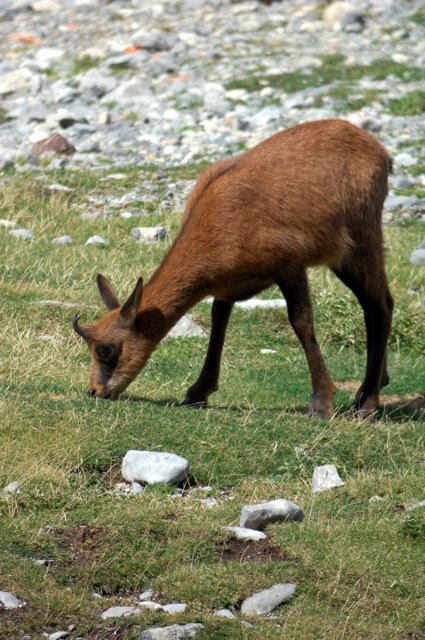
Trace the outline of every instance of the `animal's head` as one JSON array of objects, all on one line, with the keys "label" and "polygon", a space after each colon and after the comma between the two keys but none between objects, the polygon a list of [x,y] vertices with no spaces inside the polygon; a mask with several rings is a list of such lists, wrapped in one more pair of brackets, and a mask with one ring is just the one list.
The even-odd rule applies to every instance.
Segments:
[{"label": "animal's head", "polygon": [[138,319],[143,291],[143,281],[140,277],[131,295],[122,306],[109,281],[103,276],[99,274],[97,278],[98,289],[108,311],[101,319],[92,324],[79,325],[79,313],[73,315],[72,324],[74,329],[85,341],[91,353],[92,361],[88,395],[105,398],[116,398],[133,380],[147,361],[153,347],[149,339],[143,339],[139,326]]}]

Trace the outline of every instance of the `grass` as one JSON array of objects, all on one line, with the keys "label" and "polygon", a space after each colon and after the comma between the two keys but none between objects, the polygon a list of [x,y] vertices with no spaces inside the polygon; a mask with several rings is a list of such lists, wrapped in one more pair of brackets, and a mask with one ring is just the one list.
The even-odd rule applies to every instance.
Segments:
[{"label": "grass", "polygon": [[[108,275],[125,298],[139,275],[150,276],[167,245],[140,246],[132,241],[129,230],[139,222],[122,220],[119,215],[92,223],[78,218],[90,195],[116,196],[138,188],[141,179],[156,207],[140,205],[144,225],[163,223],[174,238],[180,214],[162,203],[167,189],[154,167],[123,170],[123,181],[101,180],[105,175],[77,171],[9,176],[0,190],[0,217],[12,219],[35,232],[36,242],[17,241],[0,226],[1,293],[0,396],[0,488],[17,479],[22,486],[19,495],[0,494],[0,589],[10,591],[27,603],[21,610],[1,613],[1,640],[35,636],[76,625],[69,638],[137,640],[142,630],[157,624],[198,621],[205,624],[197,639],[306,639],[351,638],[397,640],[425,638],[423,551],[425,530],[424,510],[405,511],[405,506],[424,498],[425,469],[423,360],[425,347],[423,271],[409,264],[408,256],[423,238],[423,224],[391,225],[386,230],[388,274],[396,305],[389,357],[391,384],[383,393],[383,404],[373,422],[358,422],[350,412],[350,403],[363,374],[365,341],[361,313],[350,293],[325,270],[311,271],[318,336],[337,385],[337,412],[329,422],[311,419],[305,414],[310,390],[306,361],[283,313],[276,310],[234,313],[226,342],[220,389],[207,410],[184,410],[177,405],[201,368],[206,339],[165,340],[147,367],[120,402],[95,401],[85,396],[90,356],[70,327],[71,308],[38,304],[43,298],[78,304],[88,321],[103,312],[93,280],[98,271]],[[183,497],[176,498],[172,487],[154,485],[135,498],[115,493],[122,457],[129,448],[173,451],[189,459],[193,478]],[[249,559],[232,547],[220,526],[237,523],[242,505],[282,497],[301,504],[307,516],[302,524],[269,526],[268,561]],[[214,609],[227,606],[238,612],[243,597],[284,580],[297,582],[296,597],[269,618],[256,619],[252,628],[213,616]],[[187,602],[187,613],[169,617],[162,613],[145,613],[130,618],[102,621],[100,613],[113,604],[132,604],[150,586],[160,602]],[[309,485],[315,465],[335,463],[346,484],[340,489],[313,496]],[[166,169],[172,181],[195,178],[201,165]],[[85,239],[96,232],[110,240],[106,247],[85,247]],[[201,303],[194,310],[195,320],[209,327],[209,306]],[[50,239],[66,233],[73,235],[75,244],[58,248]],[[47,187],[55,181],[71,187],[71,193],[51,192]],[[203,500],[214,497],[218,506],[208,509]],[[275,354],[260,355],[262,347],[276,349]],[[46,567],[33,563],[46,558]]]},{"label": "grass", "polygon": [[390,100],[390,110],[393,115],[404,116],[419,115],[425,112],[425,90],[419,90],[409,92],[404,96],[402,98]]}]

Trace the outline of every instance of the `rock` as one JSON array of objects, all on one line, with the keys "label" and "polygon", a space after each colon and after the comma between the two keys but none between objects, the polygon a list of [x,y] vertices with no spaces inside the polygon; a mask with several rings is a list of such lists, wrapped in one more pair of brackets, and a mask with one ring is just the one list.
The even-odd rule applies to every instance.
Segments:
[{"label": "rock", "polygon": [[142,632],[140,636],[140,640],[186,640],[194,638],[198,632],[205,626],[199,623],[189,623],[182,625],[174,625],[163,627],[153,627]]},{"label": "rock", "polygon": [[140,484],[137,482],[132,482],[131,486],[130,495],[139,495],[143,493],[144,493],[144,487]]},{"label": "rock", "polygon": [[345,119],[362,129],[369,131],[373,133],[377,133],[382,130],[383,125],[382,121],[377,118],[373,116],[360,111],[361,112],[355,112],[347,115]]},{"label": "rock", "polygon": [[262,348],[260,351],[261,354],[273,354],[277,353],[277,350],[273,349],[266,348]]},{"label": "rock", "polygon": [[411,253],[410,258],[410,262],[415,265],[420,266],[421,266],[425,265],[425,241],[424,241]]},{"label": "rock", "polygon": [[9,231],[9,235],[10,235],[15,238],[20,239],[29,240],[33,241],[35,238],[34,234],[30,230],[22,228],[17,228],[19,229],[13,229]]},{"label": "rock", "polygon": [[282,584],[277,584],[268,589],[259,592],[244,600],[241,607],[241,614],[251,616],[268,614],[280,605],[289,601],[295,593],[296,587],[295,583],[284,583]]},{"label": "rock", "polygon": [[26,92],[35,93],[40,90],[42,84],[40,75],[25,67],[3,74],[0,78],[0,96],[4,96],[13,93],[19,92],[28,93]]},{"label": "rock", "polygon": [[0,227],[13,228],[17,226],[17,222],[12,220],[2,219],[0,219]]},{"label": "rock", "polygon": [[185,612],[187,608],[187,604],[183,603],[169,603],[171,604],[164,605],[162,608],[165,612],[170,614],[173,615]]},{"label": "rock", "polygon": [[220,617],[231,619],[237,619],[236,615],[229,609],[223,608],[224,609],[219,609],[215,611],[214,610],[214,615]]},{"label": "rock", "polygon": [[139,599],[141,601],[152,600],[152,599],[154,596],[154,590],[150,588],[140,594]]},{"label": "rock", "polygon": [[410,154],[405,152],[397,154],[394,158],[395,164],[399,166],[403,166],[404,167],[416,165],[418,163],[418,159]]},{"label": "rock", "polygon": [[314,493],[320,492],[344,485],[344,483],[341,479],[335,466],[331,464],[327,464],[316,467],[313,474],[312,483],[312,488]]},{"label": "rock", "polygon": [[40,47],[37,51],[34,58],[36,64],[39,69],[45,70],[50,69],[53,63],[64,56],[65,52],[63,48],[57,47]]},{"label": "rock", "polygon": [[187,478],[189,471],[189,464],[187,460],[173,453],[163,452],[156,452],[133,450],[129,450],[124,457],[122,464],[122,474],[125,479],[130,482],[137,481],[149,484],[156,483],[173,483],[177,484],[183,481]]},{"label": "rock", "polygon": [[151,51],[155,51],[157,52],[165,50],[169,48],[169,38],[163,33],[156,29],[150,29],[148,30],[140,30],[133,35],[131,39],[133,46]]},{"label": "rock", "polygon": [[204,329],[193,320],[193,316],[191,314],[187,314],[182,317],[170,331],[166,336],[170,338],[193,337],[204,337],[208,334]]},{"label": "rock", "polygon": [[36,156],[40,156],[46,153],[67,154],[71,154],[75,152],[75,148],[65,137],[58,133],[53,133],[53,134],[44,139],[37,142],[33,145],[32,149],[32,153]]},{"label": "rock", "polygon": [[68,637],[70,632],[68,631],[63,631],[58,631],[53,633],[48,636],[48,640],[62,640]]},{"label": "rock", "polygon": [[267,538],[266,534],[258,530],[254,529],[250,529],[245,527],[231,526],[226,526],[222,528],[234,535],[230,536],[239,540],[256,541],[265,539]]},{"label": "rock", "polygon": [[247,310],[261,309],[280,308],[286,308],[286,302],[283,298],[281,299],[268,299],[270,300],[256,298],[252,298],[245,301],[237,302],[235,305],[236,308]]},{"label": "rock", "polygon": [[269,524],[275,522],[292,522],[296,521],[301,522],[304,518],[304,514],[301,508],[297,505],[284,499],[279,499],[269,502],[246,506],[242,508],[240,519],[240,527],[249,528],[260,530],[264,528]]},{"label": "rock", "polygon": [[22,607],[25,603],[17,598],[10,592],[0,591],[0,604],[6,609],[14,609]]},{"label": "rock", "polygon": [[149,244],[155,243],[165,239],[167,237],[167,233],[165,228],[161,226],[155,227],[137,227],[132,229],[131,232],[132,237],[138,242]]},{"label": "rock", "polygon": [[3,492],[7,494],[15,495],[19,494],[21,489],[21,485],[19,481],[11,481],[10,483],[3,488]]},{"label": "rock", "polygon": [[72,237],[68,235],[63,235],[65,236],[60,236],[53,239],[51,240],[52,244],[65,245],[74,243]]},{"label": "rock", "polygon": [[102,619],[125,617],[139,613],[138,607],[132,606],[113,606],[104,611],[101,615]]},{"label": "rock", "polygon": [[405,189],[413,186],[413,182],[409,176],[405,175],[400,175],[394,178],[393,185],[395,189]]},{"label": "rock", "polygon": [[91,69],[81,76],[79,84],[81,91],[86,91],[97,98],[101,98],[106,94],[112,91],[116,88],[118,83],[116,79],[110,75],[102,72],[97,69]]},{"label": "rock", "polygon": [[103,237],[98,235],[95,235],[88,238],[85,244],[86,246],[93,245],[103,245],[107,244],[107,242]]},{"label": "rock", "polygon": [[323,17],[324,22],[331,27],[334,31],[349,30],[354,25],[358,25],[360,26],[364,24],[364,16],[361,10],[349,2],[340,1],[336,1],[327,6],[324,10]]},{"label": "rock", "polygon": [[208,111],[217,115],[224,115],[229,109],[229,104],[226,98],[226,91],[223,85],[213,82],[205,84],[204,91],[204,106]]},{"label": "rock", "polygon": [[406,511],[409,511],[414,510],[420,508],[424,508],[425,506],[425,500],[422,500],[418,502],[411,505],[406,508]]}]

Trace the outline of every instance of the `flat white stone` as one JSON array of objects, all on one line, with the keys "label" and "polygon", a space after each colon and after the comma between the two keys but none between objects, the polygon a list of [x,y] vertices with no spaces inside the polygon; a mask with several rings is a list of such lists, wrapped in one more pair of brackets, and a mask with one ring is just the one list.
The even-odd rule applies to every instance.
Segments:
[{"label": "flat white stone", "polygon": [[256,541],[262,540],[267,538],[267,536],[264,532],[254,529],[244,527],[232,526],[224,526],[223,529],[233,534],[232,537],[238,539],[236,540]]},{"label": "flat white stone", "polygon": [[134,606],[113,606],[104,611],[101,615],[102,619],[114,618],[115,617],[126,617],[139,612],[138,608]]},{"label": "flat white stone", "polygon": [[314,493],[320,492],[344,485],[344,483],[341,479],[335,466],[330,464],[327,464],[316,467],[313,474],[312,483],[312,488]]},{"label": "flat white stone", "polygon": [[8,234],[17,239],[34,240],[35,236],[34,235],[30,230],[22,228],[17,228],[19,229],[11,229]]},{"label": "flat white stone", "polygon": [[68,637],[69,636],[69,632],[64,630],[60,631],[58,631],[53,633],[48,636],[48,640],[62,640]]},{"label": "flat white stone", "polygon": [[137,227],[132,229],[131,232],[132,237],[138,242],[149,244],[155,243],[165,239],[167,235],[166,229],[160,225],[155,227]]},{"label": "flat white stone", "polygon": [[20,481],[12,481],[2,489],[4,493],[13,494],[15,495],[20,493],[20,490],[21,486],[19,482]]},{"label": "flat white stone", "polygon": [[198,631],[202,629],[204,625],[200,623],[189,623],[181,626],[177,624],[164,627],[153,627],[142,632],[140,636],[140,640],[188,640],[194,638]]},{"label": "flat white stone", "polygon": [[189,471],[189,464],[187,460],[173,453],[165,452],[153,452],[147,451],[129,450],[124,457],[122,464],[122,474],[125,479],[130,482],[142,482],[150,484],[155,483],[178,483],[186,479]]},{"label": "flat white stone", "polygon": [[409,511],[414,510],[418,508],[422,508],[425,507],[425,500],[423,500],[413,504],[406,508],[406,511]]},{"label": "flat white stone", "polygon": [[10,592],[0,591],[0,604],[6,609],[14,609],[22,607],[24,604],[24,602],[20,600]]},{"label": "flat white stone", "polygon": [[274,522],[283,521],[289,522],[296,521],[302,521],[304,517],[302,509],[296,504],[284,499],[279,499],[268,502],[245,506],[242,509],[240,519],[240,527],[250,528],[259,530],[263,529],[266,525]]},{"label": "flat white stone", "polygon": [[138,605],[141,609],[145,609],[151,611],[158,611],[163,610],[163,606],[158,603],[154,602],[150,600],[144,600],[140,602],[139,601]]},{"label": "flat white stone", "polygon": [[52,244],[65,245],[71,244],[74,242],[73,241],[72,237],[68,235],[63,235],[65,236],[60,236],[53,239],[51,240]]},{"label": "flat white stone", "polygon": [[193,316],[190,314],[186,314],[177,322],[167,335],[167,337],[171,338],[192,337],[205,337],[207,333],[204,328],[199,325],[193,320]]},{"label": "flat white stone", "polygon": [[98,235],[94,235],[94,236],[89,237],[85,244],[87,245],[85,246],[94,245],[103,245],[107,243],[106,241],[103,237]]},{"label": "flat white stone", "polygon": [[187,604],[185,603],[169,603],[171,604],[164,605],[162,608],[164,611],[170,614],[176,614],[183,613],[185,612],[187,608]]},{"label": "flat white stone", "polygon": [[214,611],[214,615],[220,617],[231,619],[237,619],[236,615],[229,609],[224,608]]},{"label": "flat white stone", "polygon": [[7,228],[11,228],[16,227],[17,224],[16,221],[4,219],[0,219],[0,226],[6,227]]},{"label": "flat white stone", "polygon": [[252,298],[248,300],[235,303],[235,307],[246,310],[260,309],[281,308],[286,308],[286,302],[283,298],[273,299],[266,300],[257,298]]},{"label": "flat white stone", "polygon": [[241,609],[242,614],[251,616],[268,614],[280,605],[290,600],[294,594],[297,586],[293,583],[284,583],[282,584],[277,584],[268,589],[259,592],[246,599],[242,604]]}]

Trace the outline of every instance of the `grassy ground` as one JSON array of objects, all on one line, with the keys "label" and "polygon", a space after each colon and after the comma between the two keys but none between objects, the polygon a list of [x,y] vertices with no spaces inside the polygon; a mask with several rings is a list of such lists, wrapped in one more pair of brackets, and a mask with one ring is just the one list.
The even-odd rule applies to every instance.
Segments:
[{"label": "grassy ground", "polygon": [[[103,312],[94,283],[95,273],[105,272],[125,298],[139,275],[150,276],[166,247],[136,245],[129,235],[132,226],[163,223],[174,237],[180,214],[164,204],[164,188],[152,170],[129,171],[126,179],[118,182],[79,172],[11,176],[0,193],[0,218],[12,218],[35,232],[36,242],[16,241],[0,226],[1,301],[0,386],[0,488],[15,479],[22,483],[19,495],[0,495],[0,590],[10,591],[27,603],[15,612],[0,611],[1,640],[42,637],[42,633],[76,625],[69,637],[95,640],[138,638],[142,630],[157,623],[200,621],[206,626],[197,639],[354,639],[417,640],[425,638],[424,510],[406,511],[405,506],[425,498],[425,419],[423,271],[410,265],[407,257],[423,238],[421,222],[387,227],[388,272],[396,307],[389,357],[391,383],[382,396],[383,405],[373,422],[357,422],[349,406],[364,369],[364,334],[360,310],[349,292],[323,269],[310,273],[319,335],[330,370],[338,384],[337,411],[331,421],[310,420],[305,412],[310,392],[307,363],[281,311],[234,312],[226,344],[220,391],[212,398],[209,410],[184,410],[177,405],[200,369],[206,346],[206,339],[168,340],[158,349],[145,371],[119,402],[95,401],[85,396],[90,356],[70,327],[71,307],[40,305],[46,299],[78,304],[88,321]],[[172,451],[189,459],[194,479],[181,499],[167,486],[149,487],[142,496],[130,497],[114,493],[123,456],[129,448]],[[220,526],[237,523],[242,505],[282,497],[297,502],[307,514],[303,524],[270,526],[267,544],[243,548],[228,541]],[[296,597],[269,618],[256,619],[251,627],[212,616],[215,608],[230,607],[237,612],[243,597],[285,580],[297,582]],[[78,218],[90,194],[119,195],[135,187],[142,176],[150,185],[150,198],[137,203],[143,218],[123,221],[118,214],[99,222],[83,222]],[[113,604],[130,604],[149,586],[161,602],[183,601],[188,604],[187,614],[172,617],[156,613],[103,622],[99,614]],[[309,485],[315,465],[334,462],[345,482],[344,488],[313,496]],[[107,247],[85,247],[86,238],[96,233],[109,238]],[[209,306],[201,303],[194,311],[197,322],[209,327]],[[54,246],[50,240],[67,232],[75,238],[72,246]],[[199,169],[169,170],[175,180],[191,178]],[[51,192],[47,187],[56,182],[73,187],[70,193]],[[208,508],[203,501],[210,496],[217,500],[216,508]],[[49,558],[48,567],[34,564],[39,558]],[[259,354],[262,348],[276,349],[275,354]]]}]

